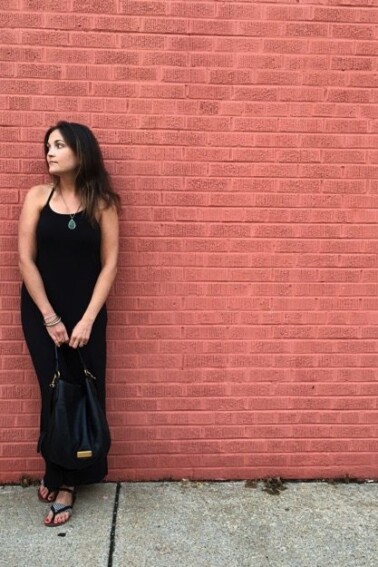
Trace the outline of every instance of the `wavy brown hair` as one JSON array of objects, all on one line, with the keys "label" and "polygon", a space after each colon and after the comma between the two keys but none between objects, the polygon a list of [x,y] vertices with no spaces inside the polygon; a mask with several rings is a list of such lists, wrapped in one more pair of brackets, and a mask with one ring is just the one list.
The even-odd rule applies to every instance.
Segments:
[{"label": "wavy brown hair", "polygon": [[[51,133],[56,130],[59,130],[66,144],[72,149],[79,161],[75,182],[77,191],[79,195],[85,212],[92,223],[96,222],[96,212],[100,209],[100,204],[105,203],[106,208],[114,206],[119,213],[120,209],[120,197],[114,190],[108,173],[105,167],[101,150],[97,140],[92,131],[86,126],[78,123],[63,121],[59,121],[56,125],[49,128],[46,133],[44,139],[44,147],[45,157],[47,157],[48,149],[48,140]],[[56,186],[59,182],[59,177],[53,175],[52,178]]]}]

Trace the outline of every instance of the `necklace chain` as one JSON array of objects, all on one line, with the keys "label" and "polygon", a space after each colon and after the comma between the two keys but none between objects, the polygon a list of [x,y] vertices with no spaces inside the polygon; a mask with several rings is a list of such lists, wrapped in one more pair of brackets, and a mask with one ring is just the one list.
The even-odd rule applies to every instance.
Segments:
[{"label": "necklace chain", "polygon": [[74,230],[76,227],[76,223],[74,219],[75,216],[78,212],[81,206],[81,203],[79,203],[79,205],[77,209],[74,213],[70,213],[69,211],[69,207],[68,207],[63,195],[62,191],[60,190],[59,192],[65,206],[67,210],[70,217],[70,219],[67,226],[70,230]]}]

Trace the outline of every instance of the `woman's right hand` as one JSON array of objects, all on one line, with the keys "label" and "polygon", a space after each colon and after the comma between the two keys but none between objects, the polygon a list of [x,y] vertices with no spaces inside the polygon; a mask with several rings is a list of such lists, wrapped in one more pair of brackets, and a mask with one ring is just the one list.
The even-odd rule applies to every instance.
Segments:
[{"label": "woman's right hand", "polygon": [[49,327],[47,325],[46,329],[49,335],[55,344],[59,347],[64,343],[67,343],[69,340],[68,334],[65,327],[64,323],[61,321],[57,324]]}]

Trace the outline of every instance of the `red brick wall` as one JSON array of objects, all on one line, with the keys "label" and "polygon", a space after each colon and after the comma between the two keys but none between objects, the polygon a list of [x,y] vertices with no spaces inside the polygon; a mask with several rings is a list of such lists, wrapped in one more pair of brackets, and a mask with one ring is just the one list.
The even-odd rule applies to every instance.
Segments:
[{"label": "red brick wall", "polygon": [[1,336],[1,426],[0,481],[16,481],[21,474],[40,475],[42,462],[34,451],[38,430],[39,395],[19,323],[19,278],[16,248],[17,219],[26,189],[46,179],[40,141],[47,126],[62,118],[88,123],[97,134],[124,204],[119,275],[110,301],[108,405],[114,440],[110,462],[110,479],[214,478],[248,478],[278,475],[289,478],[352,476],[378,478],[377,404],[378,218],[378,10],[375,0],[218,1],[60,0],[1,0],[0,128]]}]

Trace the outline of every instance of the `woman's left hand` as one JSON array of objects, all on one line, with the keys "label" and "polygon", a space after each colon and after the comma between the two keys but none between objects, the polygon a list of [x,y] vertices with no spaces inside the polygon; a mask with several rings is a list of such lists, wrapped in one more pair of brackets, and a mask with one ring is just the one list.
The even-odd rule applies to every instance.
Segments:
[{"label": "woman's left hand", "polygon": [[82,319],[77,323],[72,332],[70,338],[69,342],[69,346],[76,349],[76,348],[85,346],[88,342],[91,334],[93,324],[90,322]]}]

